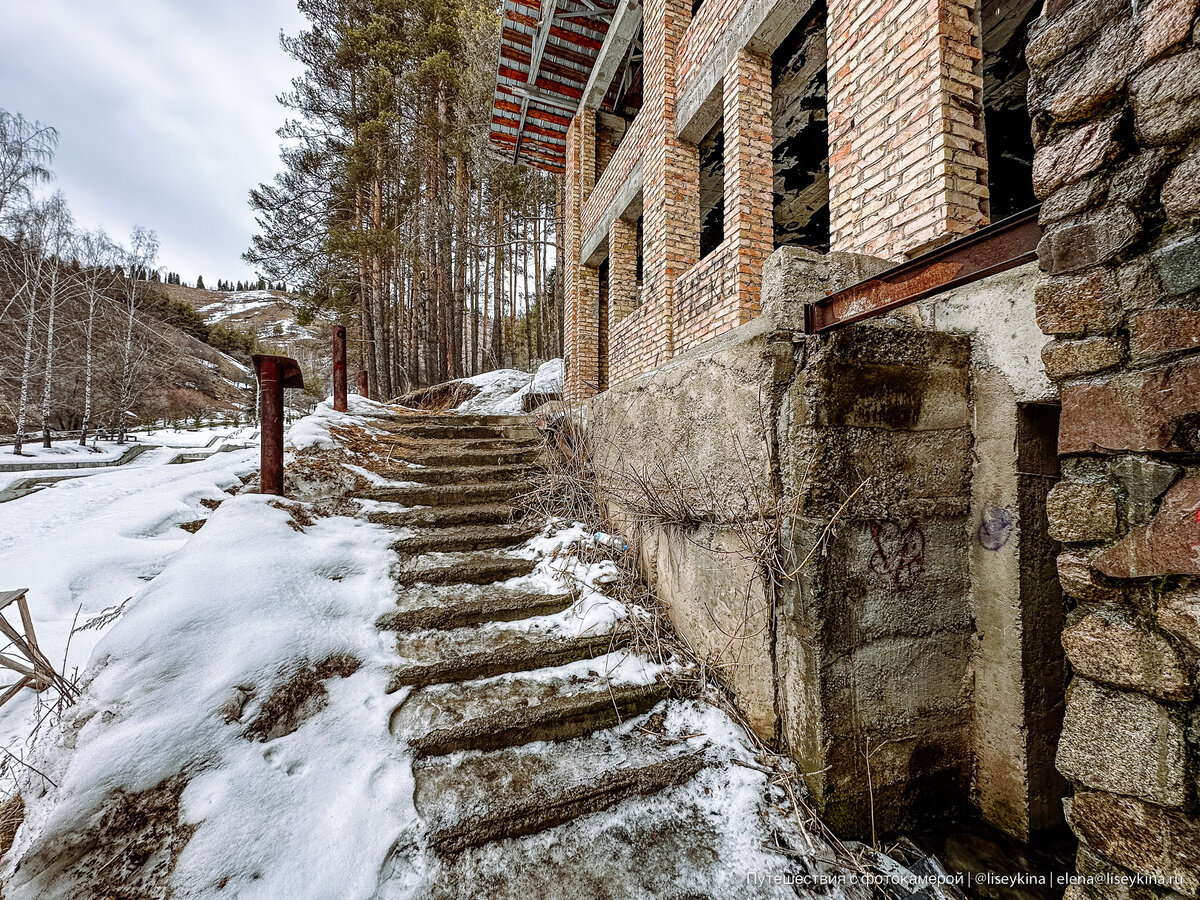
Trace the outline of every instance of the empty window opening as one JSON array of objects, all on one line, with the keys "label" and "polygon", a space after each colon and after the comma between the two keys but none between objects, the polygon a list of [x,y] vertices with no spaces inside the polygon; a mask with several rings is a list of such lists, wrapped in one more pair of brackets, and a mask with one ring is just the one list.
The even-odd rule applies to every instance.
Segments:
[{"label": "empty window opening", "polygon": [[639,24],[598,110],[596,128],[595,176],[598,181],[626,135],[629,125],[641,110],[643,101],[643,25]]},{"label": "empty window opening", "polygon": [[724,213],[725,209],[724,186],[724,153],[723,118],[719,120],[698,145],[699,157],[700,257],[704,258],[720,246],[724,239]]},{"label": "empty window opening", "polygon": [[775,247],[794,244],[827,253],[830,243],[826,53],[826,5],[822,2],[815,5],[772,54],[773,210]]},{"label": "empty window opening", "polygon": [[1027,98],[1029,71],[1025,58],[1030,28],[1041,12],[1042,0],[983,0],[981,11],[981,31],[983,38],[983,98],[991,220],[997,221],[1035,205],[1037,201],[1032,188],[1033,148]]},{"label": "empty window opening", "polygon": [[644,230],[643,232],[644,215],[639,214],[636,223],[636,244],[637,248],[636,269],[636,279],[638,290],[638,294],[637,305],[641,305],[643,277]]},{"label": "empty window opening", "polygon": [[595,178],[597,182],[607,168],[627,130],[627,121],[611,113],[600,111],[597,116],[595,133],[596,137],[595,160]]}]

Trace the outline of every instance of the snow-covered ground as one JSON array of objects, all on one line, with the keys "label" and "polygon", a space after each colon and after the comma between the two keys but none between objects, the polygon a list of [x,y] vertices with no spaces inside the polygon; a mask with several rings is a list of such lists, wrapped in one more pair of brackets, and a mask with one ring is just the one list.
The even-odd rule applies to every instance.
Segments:
[{"label": "snow-covered ground", "polygon": [[[225,492],[256,466],[256,450],[227,452],[190,465],[114,468],[0,506],[0,570],[27,586],[43,645],[60,656],[78,608],[80,622],[125,604],[114,624],[73,635],[68,668],[91,656],[81,678],[84,695],[22,755],[30,767],[10,766],[21,782],[26,818],[3,865],[4,894],[9,900],[106,895],[271,898],[409,898],[430,896],[430,882],[453,874],[423,849],[427,822],[418,815],[411,750],[394,732],[394,711],[411,687],[387,694],[398,661],[396,638],[375,624],[396,606],[394,531],[354,515],[315,514],[330,485],[364,459],[345,451],[345,436],[375,432],[381,404],[351,396],[349,415],[335,414],[328,400],[288,432],[293,461],[288,476],[301,500]],[[687,848],[713,831],[704,853],[726,861],[718,896],[765,896],[745,888],[747,872],[775,879],[792,868],[789,858],[763,846],[772,829],[786,827],[776,811],[766,810],[769,777],[741,732],[725,714],[699,700],[670,705],[663,728],[708,754],[704,773],[657,796],[631,799],[619,825],[634,834],[682,835]],[[569,553],[575,546],[612,539],[565,523],[552,523],[517,552],[538,562],[524,587],[556,593],[571,585],[576,599],[561,613],[481,627],[544,630],[567,636],[604,632],[623,616],[646,615],[604,594],[617,573],[611,562],[583,562]],[[496,841],[475,856],[478,891],[527,865],[535,878],[553,880],[564,854],[582,858],[603,841],[604,816],[584,816],[559,832],[537,834],[521,846],[535,857],[515,860],[515,845]],[[621,651],[578,662],[575,682],[595,674],[607,684],[650,684],[664,668]],[[644,847],[616,840],[629,856],[594,862],[617,896],[641,896],[624,888],[646,878],[638,868]],[[701,861],[666,851],[674,871],[662,887],[691,896],[707,890]],[[25,697],[0,713],[0,728],[13,740],[31,725],[32,698]],[[194,537],[176,526],[210,513],[201,501],[222,501]],[[587,755],[563,763],[587,773]],[[631,734],[640,724],[632,718],[621,727]],[[306,482],[305,467],[322,479]]]},{"label": "snow-covered ground", "polygon": [[[152,465],[145,457],[126,466],[96,470],[0,505],[0,589],[29,588],[28,600],[39,643],[55,665],[64,663],[67,674],[84,666],[104,627],[79,628],[141,592],[193,536],[178,526],[210,515],[202,501],[228,500],[225,489],[241,485],[239,477],[257,469],[257,450],[223,453],[188,465]],[[37,697],[27,689],[0,709],[0,745],[22,756],[24,739],[32,729]],[[175,451],[161,450],[151,453],[161,462]]]},{"label": "snow-covered ground", "polygon": [[259,291],[232,292],[219,301],[203,306],[200,311],[205,315],[207,324],[214,324],[237,315],[269,307],[281,302],[282,297],[268,290]]},{"label": "snow-covered ground", "polygon": [[132,441],[122,446],[110,441],[98,441],[90,440],[86,446],[80,445],[77,439],[64,439],[54,441],[50,449],[43,446],[39,435],[31,434],[26,439],[22,446],[21,456],[13,454],[11,444],[0,446],[0,471],[5,464],[24,464],[38,462],[54,464],[67,462],[74,463],[100,463],[118,458],[131,448]]},{"label": "snow-covered ground", "polygon": [[480,392],[459,406],[460,412],[503,415],[520,414],[526,411],[524,402],[529,395],[546,396],[561,396],[563,387],[563,360],[555,359],[542,364],[534,374],[512,369],[499,369],[461,380],[479,388]]}]

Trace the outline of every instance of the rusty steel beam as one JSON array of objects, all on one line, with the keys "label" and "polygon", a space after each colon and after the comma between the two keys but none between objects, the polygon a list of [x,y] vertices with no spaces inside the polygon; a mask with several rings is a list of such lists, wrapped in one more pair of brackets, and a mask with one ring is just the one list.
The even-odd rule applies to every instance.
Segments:
[{"label": "rusty steel beam", "polygon": [[357,375],[357,385],[359,395],[366,399],[370,399],[369,384],[369,378],[367,370],[360,370]]},{"label": "rusty steel beam", "polygon": [[256,354],[252,357],[260,389],[260,493],[283,496],[283,439],[284,411],[283,394],[284,388],[303,388],[303,378],[297,361],[287,357],[271,355]]},{"label": "rusty steel beam", "polygon": [[333,380],[333,390],[334,410],[340,412],[347,412],[346,340],[346,330],[345,325],[333,325],[332,334]]},{"label": "rusty steel beam", "polygon": [[967,283],[978,280],[1037,259],[1036,249],[1042,233],[1038,220],[1039,207],[1033,207],[892,268],[876,276],[829,295],[808,305],[805,312],[805,333],[819,333],[878,315]]}]

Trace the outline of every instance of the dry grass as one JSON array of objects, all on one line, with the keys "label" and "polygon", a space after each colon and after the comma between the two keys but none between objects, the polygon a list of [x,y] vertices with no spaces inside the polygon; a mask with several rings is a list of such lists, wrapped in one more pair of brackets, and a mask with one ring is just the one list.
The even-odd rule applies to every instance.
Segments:
[{"label": "dry grass", "polygon": [[429,412],[441,412],[455,408],[480,393],[480,388],[462,381],[451,381],[410,392],[399,399],[400,405]]},{"label": "dry grass", "polygon": [[351,676],[361,666],[361,662],[353,657],[339,655],[330,657],[315,665],[306,666],[292,676],[271,694],[244,732],[246,739],[267,742],[295,731],[307,719],[321,710],[328,701],[328,692],[324,683],[329,678]]},{"label": "dry grass", "polygon": [[0,856],[8,852],[12,845],[17,831],[24,819],[25,811],[24,803],[20,794],[14,794],[0,804]]}]

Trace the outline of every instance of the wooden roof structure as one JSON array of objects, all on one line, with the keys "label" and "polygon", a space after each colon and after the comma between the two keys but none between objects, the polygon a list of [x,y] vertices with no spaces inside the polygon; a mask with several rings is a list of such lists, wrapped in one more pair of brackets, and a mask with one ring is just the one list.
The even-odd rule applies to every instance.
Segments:
[{"label": "wooden roof structure", "polygon": [[504,0],[501,39],[490,131],[491,146],[512,161],[561,174],[565,172],[566,131],[578,109],[614,13],[617,0]]}]

